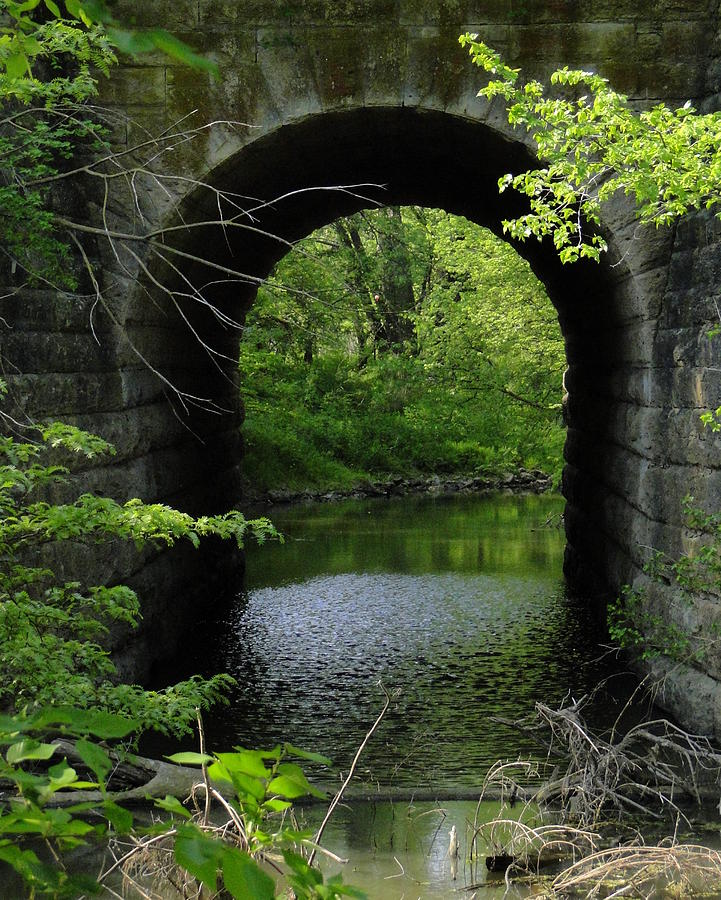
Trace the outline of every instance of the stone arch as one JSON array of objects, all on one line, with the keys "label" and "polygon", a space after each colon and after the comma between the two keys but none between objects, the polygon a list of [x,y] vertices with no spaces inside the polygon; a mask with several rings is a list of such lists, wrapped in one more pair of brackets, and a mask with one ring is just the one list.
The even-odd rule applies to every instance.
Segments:
[{"label": "stone arch", "polygon": [[[292,242],[334,219],[368,205],[372,201],[441,207],[501,233],[501,221],[523,209],[513,192],[498,194],[497,179],[509,170],[522,170],[534,161],[519,136],[471,117],[430,109],[377,106],[316,113],[267,131],[201,176],[205,185],[273,203],[254,214],[253,230],[225,233],[212,227],[179,238],[178,249],[207,254],[217,265],[238,268],[252,277],[265,277]],[[622,206],[608,230],[615,253],[602,263],[561,266],[552,248],[531,242],[517,246],[546,287],[557,310],[569,361],[570,416],[565,487],[569,541],[567,572],[579,584],[617,587],[640,567],[639,544],[652,545],[673,516],[667,492],[659,495],[660,508],[639,504],[649,462],[637,454],[631,433],[635,417],[618,412],[634,393],[636,381],[653,367],[656,294],[648,291],[638,268],[653,268],[655,255],[667,246],[670,234],[652,248],[634,238],[632,214],[626,222]],[[231,359],[237,354],[238,333],[219,324],[207,310],[187,309],[195,333],[175,314],[173,333],[166,330],[162,344],[155,348],[154,364],[172,380],[232,411],[223,416],[191,409],[187,423],[204,444],[188,433],[184,439],[179,421],[159,424],[161,435],[176,434],[178,458],[169,471],[163,450],[156,451],[163,474],[195,472],[200,486],[172,486],[174,501],[194,509],[209,501],[206,471],[213,470],[220,498],[235,498],[241,455],[238,433],[240,418],[231,363],[213,367],[195,335]],[[240,318],[254,296],[254,286],[232,283],[217,290],[213,301],[231,317]],[[217,216],[213,195],[200,188],[181,200],[182,221],[207,221]],[[129,307],[130,334],[152,325],[144,284]],[[202,283],[209,279],[208,271],[189,266],[184,274]]]},{"label": "stone arch", "polygon": [[[124,64],[105,88],[104,103],[131,117],[116,139],[130,147],[138,127],[158,131],[199,108],[203,118],[248,122],[219,137],[215,131],[174,153],[180,172],[268,200],[287,189],[356,180],[389,183],[382,199],[442,206],[497,229],[501,216],[513,214],[512,195],[496,196],[495,177],[529,160],[527,149],[496,108],[476,99],[479,77],[456,42],[460,31],[476,30],[530,76],[542,77],[562,64],[597,69],[635,101],[683,103],[690,97],[717,106],[719,85],[717,51],[718,5],[693,1],[584,3],[537,0],[527,3],[431,0],[289,1],[280,16],[276,0],[243,3],[208,0],[171,4],[118,2],[118,12],[145,28],[163,24],[216,57],[227,75],[221,83],[157,57]],[[534,244],[522,248],[556,304],[569,358],[570,420],[565,484],[569,549],[567,569],[578,580],[607,582],[612,588],[639,575],[645,545],[673,552],[684,540],[679,499],[688,492],[717,510],[721,505],[720,441],[699,428],[699,412],[721,404],[721,373],[715,363],[718,347],[706,339],[703,326],[714,317],[721,258],[717,229],[706,215],[694,216],[674,230],[639,234],[631,208],[621,202],[607,212],[612,254],[603,265],[562,269],[549,251]],[[231,357],[217,369],[163,297],[144,291],[107,256],[105,275],[125,330],[139,350],[176,385],[213,398],[229,412],[171,409],[166,387],[147,370],[112,323],[97,315],[90,331],[93,297],[57,296],[29,288],[2,298],[4,373],[21,416],[68,418],[115,441],[119,452],[110,466],[78,474],[83,487],[123,497],[140,494],[193,510],[234,500],[241,447],[232,361],[237,336],[195,308],[185,310],[195,328]],[[192,562],[120,554],[98,560],[99,579],[120,580],[131,574],[145,599],[144,637],[136,644],[131,665],[163,643],[171,610],[186,591]],[[292,240],[355,206],[349,196],[307,193],[270,208],[263,222]],[[265,275],[280,251],[277,244],[253,238],[228,248],[221,233],[195,233],[182,249],[201,241],[221,260],[231,253],[255,274]],[[147,222],[168,224],[178,210],[197,221],[204,216],[202,196],[177,192],[147,191]],[[721,734],[721,658],[703,661],[707,701],[693,727]],[[659,609],[692,630],[706,630],[719,614],[716,602],[680,608],[662,598]],[[238,291],[218,291],[217,302],[236,312],[243,304]],[[132,221],[133,209],[113,209],[120,227]],[[679,678],[678,709],[685,707],[685,682]],[[186,265],[181,277],[208,277]],[[292,179],[302,169],[304,184]]]}]

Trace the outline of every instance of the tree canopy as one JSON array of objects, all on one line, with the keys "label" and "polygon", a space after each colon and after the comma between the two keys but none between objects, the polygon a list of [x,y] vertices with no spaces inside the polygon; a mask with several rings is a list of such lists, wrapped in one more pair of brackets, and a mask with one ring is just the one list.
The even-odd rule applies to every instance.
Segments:
[{"label": "tree canopy", "polygon": [[438,210],[389,206],[341,219],[301,241],[277,266],[247,317],[240,358],[246,424],[247,466],[259,487],[303,486],[302,481],[345,481],[369,473],[504,471],[522,465],[558,471],[563,437],[560,406],[565,355],[555,310],[529,267],[508,244],[462,218]]}]

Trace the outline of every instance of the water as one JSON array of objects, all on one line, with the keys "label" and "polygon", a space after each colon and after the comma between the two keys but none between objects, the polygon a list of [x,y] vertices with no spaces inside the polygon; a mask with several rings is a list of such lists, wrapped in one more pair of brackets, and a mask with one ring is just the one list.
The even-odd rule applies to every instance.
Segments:
[{"label": "water", "polygon": [[[473,821],[487,822],[500,816],[508,817],[509,811],[498,804],[457,801],[438,803],[409,801],[404,803],[374,802],[357,802],[336,811],[323,837],[323,844],[349,863],[343,865],[321,858],[320,867],[329,875],[339,872],[345,881],[365,891],[372,900],[442,900],[451,896],[471,897],[475,891],[477,900],[504,897],[508,900],[528,896],[530,892],[527,886],[514,887],[505,893],[504,873],[489,873],[485,865],[485,854],[497,852],[483,833],[476,839],[473,863],[468,860]],[[452,825],[456,827],[459,843],[459,856],[454,879],[449,852],[449,833]],[[495,834],[501,840],[511,833],[502,825]]]},{"label": "water", "polygon": [[[558,496],[505,494],[344,502],[273,509],[271,517],[287,541],[249,550],[246,582],[226,606],[194,633],[195,654],[184,657],[185,671],[230,672],[239,682],[229,704],[205,722],[210,746],[221,749],[237,744],[266,747],[284,739],[332,758],[333,770],[313,772],[316,783],[334,790],[379,710],[383,699],[378,680],[398,696],[364,753],[349,795],[379,794],[387,800],[356,801],[335,811],[322,844],[350,862],[345,866],[322,862],[328,872],[342,871],[345,881],[365,889],[373,900],[437,900],[455,895],[491,898],[503,894],[502,877],[487,874],[483,857],[499,850],[481,840],[475,869],[468,865],[469,824],[476,816],[477,799],[487,769],[499,759],[531,758],[543,763],[543,752],[515,730],[492,720],[496,716],[513,719],[532,713],[536,702],[559,703],[568,692],[577,698],[610,677],[610,686],[594,707],[592,724],[600,728],[614,720],[633,683],[598,643],[600,630],[588,604],[567,594],[561,572],[565,536],[558,526],[564,502]],[[458,879],[452,880],[448,847],[450,826],[455,825],[461,842]],[[311,828],[318,826],[324,807],[300,810]],[[488,821],[499,813],[499,805],[483,804],[478,819]],[[508,896],[526,896],[528,889],[516,888]]]},{"label": "water", "polygon": [[[239,681],[230,703],[206,722],[210,746],[220,749],[234,745],[265,746],[284,740],[329,755],[337,772],[345,772],[383,701],[379,680],[395,697],[384,722],[364,754],[353,789],[358,793],[373,787],[405,796],[421,793],[449,797],[477,792],[487,768],[498,759],[538,756],[538,749],[514,730],[491,720],[493,716],[514,719],[532,712],[536,701],[560,702],[565,694],[583,695],[612,673],[614,664],[597,644],[599,630],[591,609],[566,593],[561,572],[564,536],[558,525],[563,500],[553,495],[456,496],[344,502],[273,510],[272,518],[287,542],[249,550],[246,582],[232,602],[194,634],[195,656],[185,656],[186,671],[229,672]],[[597,708],[601,721],[615,715],[613,690]],[[318,773],[319,780],[333,780],[331,773]]]}]

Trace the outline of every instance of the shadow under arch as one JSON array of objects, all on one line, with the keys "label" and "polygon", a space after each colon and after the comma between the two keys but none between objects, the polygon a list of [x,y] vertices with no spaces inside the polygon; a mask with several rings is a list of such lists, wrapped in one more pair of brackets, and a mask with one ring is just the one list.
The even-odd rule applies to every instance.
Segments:
[{"label": "shadow under arch", "polygon": [[[201,286],[219,309],[240,322],[255,293],[254,279],[266,277],[292,243],[337,218],[375,204],[432,206],[463,216],[502,235],[502,221],[524,211],[523,200],[511,191],[499,194],[498,179],[507,172],[523,171],[535,162],[526,146],[481,121],[440,111],[400,107],[367,107],[315,114],[262,135],[206,175],[204,181],[215,189],[241,195],[254,211],[251,229],[224,230],[214,225],[175,234],[176,248],[246,274],[249,282],[224,281],[221,273],[190,262],[183,268],[183,278]],[[534,240],[515,246],[545,286],[557,310],[567,353],[571,397],[564,483],[567,502],[567,574],[576,585],[601,590],[624,581],[630,561],[622,523],[615,521],[605,502],[610,488],[603,478],[608,448],[624,444],[614,413],[613,381],[623,380],[624,288],[630,279],[624,266],[584,262],[562,267],[552,247]],[[229,506],[238,499],[242,409],[232,361],[237,357],[238,331],[221,324],[211,311],[197,304],[189,304],[152,361],[170,380],[212,400],[225,412],[188,411],[187,468],[200,473],[213,472],[213,486],[201,474],[185,502],[177,491],[173,500],[186,508]],[[218,218],[217,196],[200,188],[188,195],[174,214],[186,222],[207,222]],[[198,343],[197,336],[223,356],[214,357]],[[332,189],[344,185],[363,185],[353,190]],[[164,271],[162,278],[173,279],[173,272]]]}]

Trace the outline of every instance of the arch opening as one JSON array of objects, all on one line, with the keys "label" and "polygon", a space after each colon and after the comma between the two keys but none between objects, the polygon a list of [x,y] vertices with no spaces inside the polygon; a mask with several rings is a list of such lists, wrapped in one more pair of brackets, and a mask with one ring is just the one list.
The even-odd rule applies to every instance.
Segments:
[{"label": "arch opening", "polygon": [[244,407],[244,497],[260,499],[341,493],[382,492],[389,478],[396,493],[441,488],[465,490],[504,483],[537,490],[559,477],[564,437],[562,391],[565,353],[555,311],[544,290],[527,265],[507,243],[464,218],[422,207],[379,207],[339,219],[302,240],[278,263],[248,312],[240,346],[240,386]]},{"label": "arch opening", "polygon": [[[378,107],[353,109],[313,115],[249,141],[246,147],[208,173],[205,183],[235,198],[237,205],[253,213],[238,218],[251,228],[224,229],[214,224],[178,239],[177,247],[210,260],[216,269],[190,262],[182,271],[182,282],[204,288],[216,309],[240,324],[259,283],[294,242],[335,219],[375,205],[414,205],[444,209],[502,235],[502,221],[522,211],[521,201],[509,192],[498,194],[498,179],[507,172],[524,170],[534,161],[525,146],[483,122],[432,110]],[[633,377],[640,361],[631,359],[625,349],[628,320],[641,314],[635,306],[629,314],[627,300],[634,286],[625,266],[583,262],[563,268],[551,247],[529,242],[516,247],[545,287],[557,311],[568,362],[569,423],[563,491],[568,502],[566,520],[569,542],[566,570],[572,581],[585,589],[617,588],[634,568],[634,536],[625,533],[624,509],[632,502],[624,494],[624,479],[607,478],[605,472],[618,473],[627,443],[617,409],[625,380]],[[180,412],[188,431],[174,427],[173,469],[185,473],[173,481],[165,458],[165,497],[193,510],[233,503],[238,497],[241,450],[239,427],[242,416],[234,361],[238,351],[238,333],[209,308],[190,302],[151,359],[173,384],[214,401],[215,408],[189,408]],[[178,209],[176,221],[210,222],[218,219],[218,194],[198,190],[189,195]],[[143,329],[143,299],[138,291],[128,310],[133,328]],[[161,277],[177,283],[178,272],[165,270]],[[244,272],[245,280],[223,274],[229,270]]]}]

